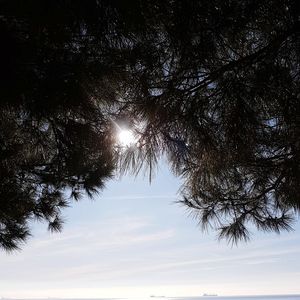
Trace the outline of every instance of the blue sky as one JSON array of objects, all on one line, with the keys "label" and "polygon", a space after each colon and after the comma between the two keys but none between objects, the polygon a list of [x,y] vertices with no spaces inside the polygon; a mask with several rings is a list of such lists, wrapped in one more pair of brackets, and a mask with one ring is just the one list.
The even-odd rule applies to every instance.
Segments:
[{"label": "blue sky", "polygon": [[177,193],[180,183],[163,165],[151,185],[142,175],[136,178],[129,176],[109,182],[105,190],[93,201],[85,199],[64,211],[66,222],[63,232],[59,234],[52,234],[46,231],[46,224],[34,224],[34,237],[24,246],[22,251],[11,254],[0,252],[0,297],[36,298],[41,297],[146,297],[153,294],[171,296],[196,296],[205,293],[217,293],[221,295],[258,294],[277,294],[300,293],[300,234],[300,223],[295,223],[295,231],[279,235],[254,232],[250,243],[232,247],[224,241],[219,242],[214,232],[202,233],[197,224],[197,220],[191,218],[185,208],[175,203],[179,197]]}]

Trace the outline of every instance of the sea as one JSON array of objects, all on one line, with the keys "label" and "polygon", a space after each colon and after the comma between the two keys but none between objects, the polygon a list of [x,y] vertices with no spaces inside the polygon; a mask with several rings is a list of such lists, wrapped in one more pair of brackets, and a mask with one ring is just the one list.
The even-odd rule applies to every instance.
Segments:
[{"label": "sea", "polygon": [[[300,300],[300,294],[298,295],[279,295],[249,296],[216,296],[210,295],[195,297],[180,297],[154,296],[142,298],[120,298],[114,300],[299,300]],[[111,299],[98,299],[101,300],[113,300],[115,299],[109,298]]]},{"label": "sea", "polygon": [[266,295],[262,296],[206,296],[194,297],[170,298],[166,297],[167,299],[186,300],[300,300],[300,295],[270,295],[264,296]]},{"label": "sea", "polygon": [[[154,296],[139,298],[116,298],[96,299],[99,300],[300,300],[300,294],[278,295],[267,295],[259,296],[261,295],[253,296],[225,296],[209,295],[209,294],[205,296],[204,295],[197,297],[178,297],[158,296]],[[89,300],[87,299],[80,299],[83,300]]]},{"label": "sea", "polygon": [[300,294],[279,295],[247,296],[225,296],[209,295],[204,295],[197,297],[178,297],[156,296],[143,297],[125,298],[88,298],[84,299],[84,298],[54,298],[48,297],[50,298],[32,299],[19,298],[17,299],[0,297],[0,300],[300,300]]},{"label": "sea", "polygon": [[[210,295],[195,297],[176,297],[158,296],[154,296],[139,298],[112,298],[92,299],[95,300],[300,300],[300,294],[296,294],[298,295],[275,295],[253,296],[222,296]],[[80,299],[83,300],[89,300],[87,299]],[[76,300],[78,299],[73,299]]]},{"label": "sea", "polygon": [[[205,296],[204,295],[197,297],[179,297],[157,296],[140,297],[128,298],[100,298],[78,299],[80,298],[74,299],[70,298],[66,299],[53,298],[41,299],[33,299],[36,300],[300,300],[300,294],[279,295],[247,296],[225,296],[209,295],[209,294]],[[29,300],[31,299],[8,299],[10,300]]]}]

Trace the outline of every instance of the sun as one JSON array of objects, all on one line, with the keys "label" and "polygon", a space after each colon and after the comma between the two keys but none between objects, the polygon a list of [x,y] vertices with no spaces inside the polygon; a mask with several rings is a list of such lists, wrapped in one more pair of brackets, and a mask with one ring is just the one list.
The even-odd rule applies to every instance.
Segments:
[{"label": "sun", "polygon": [[118,133],[117,139],[119,144],[124,147],[128,147],[135,143],[136,141],[136,139],[132,131],[127,129],[120,129]]}]

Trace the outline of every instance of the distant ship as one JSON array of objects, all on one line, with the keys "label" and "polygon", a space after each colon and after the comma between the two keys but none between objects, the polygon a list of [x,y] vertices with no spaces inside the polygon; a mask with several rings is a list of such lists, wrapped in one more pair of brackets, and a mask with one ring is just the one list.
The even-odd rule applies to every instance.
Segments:
[{"label": "distant ship", "polygon": [[216,297],[219,295],[215,294],[210,294],[204,293],[203,296],[206,297]]}]

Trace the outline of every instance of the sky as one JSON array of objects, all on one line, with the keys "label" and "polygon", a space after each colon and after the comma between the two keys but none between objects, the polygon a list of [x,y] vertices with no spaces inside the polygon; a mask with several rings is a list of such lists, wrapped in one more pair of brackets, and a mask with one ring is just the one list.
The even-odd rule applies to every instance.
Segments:
[{"label": "sky", "polygon": [[48,233],[46,224],[41,223],[33,224],[33,237],[23,247],[21,251],[10,253],[0,252],[0,297],[21,298],[52,298],[148,297],[152,295],[179,296],[198,296],[204,293],[216,293],[220,295],[289,294],[300,294],[300,222],[294,224],[295,231],[279,235],[259,233],[254,231],[250,242],[231,247],[226,241],[219,241],[214,231],[203,233],[197,224],[197,220],[190,216],[186,208],[175,202],[181,197],[177,192],[181,184],[180,180],[172,175],[163,163],[150,186],[147,178],[128,176],[110,181],[103,192],[93,200],[83,199],[64,211],[65,225],[62,233]]}]

